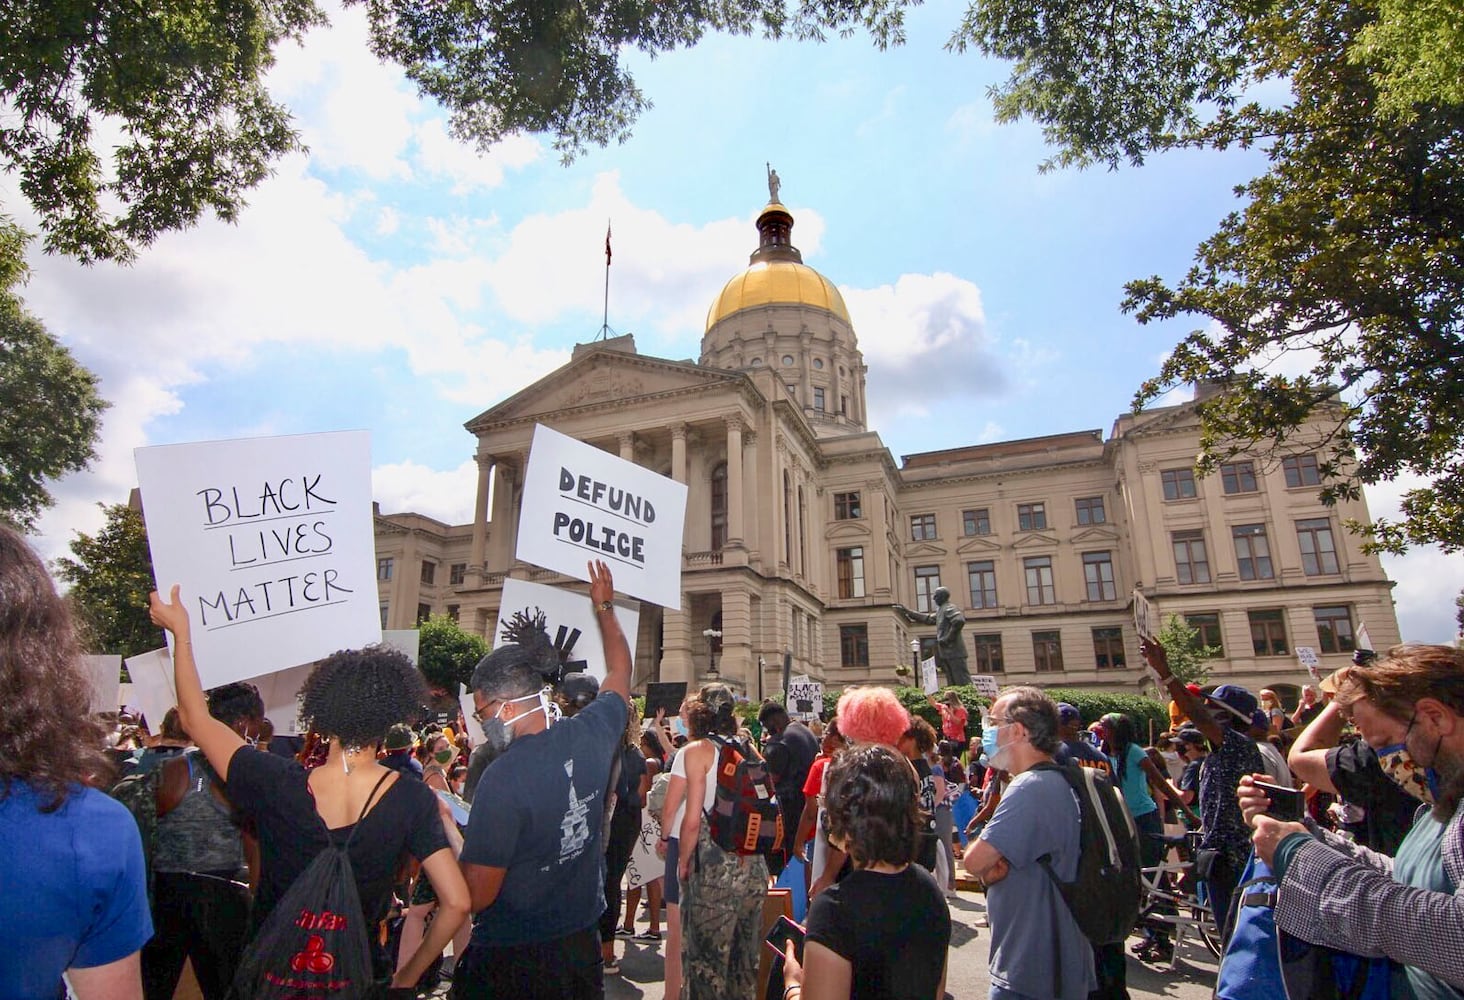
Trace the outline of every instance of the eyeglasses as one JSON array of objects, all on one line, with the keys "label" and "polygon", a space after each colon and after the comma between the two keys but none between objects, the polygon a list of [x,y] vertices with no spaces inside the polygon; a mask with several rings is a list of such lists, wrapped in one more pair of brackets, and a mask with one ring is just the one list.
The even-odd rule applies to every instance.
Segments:
[{"label": "eyeglasses", "polygon": [[[486,706],[483,708],[475,708],[472,717],[475,721],[481,724],[496,714],[496,709],[493,713],[488,712]],[[501,701],[492,701],[487,705],[501,705]]]},{"label": "eyeglasses", "polygon": [[1005,717],[1000,717],[993,715],[987,717],[987,722],[998,726],[1012,724],[1015,720]]}]

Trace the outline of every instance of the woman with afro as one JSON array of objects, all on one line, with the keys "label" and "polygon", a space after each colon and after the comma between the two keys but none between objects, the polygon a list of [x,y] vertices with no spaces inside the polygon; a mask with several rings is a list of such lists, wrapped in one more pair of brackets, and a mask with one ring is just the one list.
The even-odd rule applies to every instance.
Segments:
[{"label": "woman with afro", "polygon": [[[173,633],[176,692],[182,723],[226,785],[230,799],[257,827],[260,845],[260,881],[252,917],[256,933],[291,884],[330,843],[344,844],[350,836],[349,852],[366,926],[374,928],[388,913],[394,876],[404,851],[419,861],[438,897],[439,913],[415,954],[391,977],[392,988],[412,988],[468,915],[468,890],[457,864],[458,832],[434,793],[421,782],[406,780],[376,762],[378,745],[392,724],[419,721],[427,693],[420,673],[403,654],[383,647],[341,651],[322,660],[309,676],[300,695],[300,719],[328,743],[324,765],[309,771],[291,759],[254,751],[236,732],[209,714],[191,646],[190,623],[176,584],[168,601],[154,591],[149,609],[153,622]],[[375,955],[379,969],[385,956]]]}]

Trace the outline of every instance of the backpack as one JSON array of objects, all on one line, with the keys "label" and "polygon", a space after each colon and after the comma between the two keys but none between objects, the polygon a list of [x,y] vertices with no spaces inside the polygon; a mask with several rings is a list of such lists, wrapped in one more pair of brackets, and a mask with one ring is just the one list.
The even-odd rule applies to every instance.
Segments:
[{"label": "backpack", "polygon": [[1219,1000],[1389,1000],[1394,963],[1385,958],[1368,958],[1303,941],[1277,929],[1273,910],[1279,886],[1273,872],[1253,854],[1232,897],[1233,929],[1219,968],[1214,995]]},{"label": "backpack", "polygon": [[115,783],[109,790],[108,795],[125,806],[138,826],[143,849],[148,901],[151,908],[154,895],[154,860],[156,849],[159,820],[157,794],[162,772],[161,766],[144,771],[137,771]]},{"label": "backpack", "polygon": [[752,750],[738,741],[718,736],[711,736],[718,749],[715,800],[707,813],[709,838],[724,851],[741,855],[770,855],[782,852],[785,834],[781,812],[770,773],[765,761]]},{"label": "backpack", "polygon": [[1137,925],[1143,894],[1138,834],[1131,815],[1115,788],[1092,769],[1072,765],[1038,764],[1034,769],[1060,773],[1070,786],[1080,807],[1080,854],[1075,881],[1063,882],[1052,867],[1050,853],[1037,859],[1057,887],[1082,932],[1095,946],[1123,942]]},{"label": "backpack", "polygon": [[375,987],[368,933],[348,849],[381,786],[391,775],[384,774],[373,789],[344,845],[335,845],[324,822],[328,844],[289,886],[241,957],[229,996],[233,1000],[363,1000]]}]

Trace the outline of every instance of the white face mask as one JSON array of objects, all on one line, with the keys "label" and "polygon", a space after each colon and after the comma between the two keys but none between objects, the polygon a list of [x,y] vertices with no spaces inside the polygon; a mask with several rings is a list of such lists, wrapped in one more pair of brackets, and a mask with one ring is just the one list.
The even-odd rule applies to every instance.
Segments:
[{"label": "white face mask", "polygon": [[[544,712],[546,720],[546,727],[552,723],[553,717],[549,710],[549,702],[543,690],[532,694],[504,701],[492,718],[485,720],[482,726],[487,741],[499,751],[505,750],[515,737],[513,729],[517,722],[536,712]],[[509,719],[502,718],[502,709],[506,704],[538,699],[539,705]]]}]

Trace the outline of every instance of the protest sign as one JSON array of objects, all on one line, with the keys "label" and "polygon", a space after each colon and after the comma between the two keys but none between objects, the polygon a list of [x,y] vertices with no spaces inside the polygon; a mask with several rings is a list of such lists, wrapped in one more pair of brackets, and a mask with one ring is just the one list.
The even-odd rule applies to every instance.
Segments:
[{"label": "protest sign", "polygon": [[786,708],[792,718],[806,721],[816,719],[823,709],[823,683],[810,679],[806,674],[790,678]]},{"label": "protest sign", "polygon": [[[602,681],[607,674],[600,632],[589,597],[585,594],[510,578],[503,583],[495,645],[508,641],[503,629],[514,612],[525,611],[531,615],[537,610],[545,614],[547,635],[559,651],[566,670],[585,672]],[[628,640],[632,656],[632,671],[640,611],[617,601],[614,614]]]},{"label": "protest sign", "polygon": [[146,720],[150,732],[157,733],[168,709],[177,704],[172,661],[169,650],[165,647],[126,659],[125,664],[132,681],[132,703],[138,707]]},{"label": "protest sign", "polygon": [[365,432],[342,432],[139,448],[135,455],[156,579],[164,596],[177,583],[192,623],[192,642],[201,678],[206,688],[314,661],[338,649],[360,647],[380,640],[371,500],[369,438]]},{"label": "protest sign", "polygon": [[1306,668],[1314,681],[1319,681],[1321,676],[1319,670],[1320,660],[1314,647],[1296,646],[1295,650],[1299,663]]},{"label": "protest sign", "polygon": [[927,695],[934,695],[939,689],[939,682],[934,658],[929,658],[921,662],[921,669],[922,689]]},{"label": "protest sign", "polygon": [[1132,594],[1135,629],[1140,638],[1152,638],[1160,626],[1159,616],[1155,608],[1141,592],[1134,590]]},{"label": "protest sign", "polygon": [[658,709],[664,709],[667,719],[676,718],[686,697],[688,686],[687,682],[655,682],[647,684],[644,717],[648,720],[653,719]]},{"label": "protest sign", "polygon": [[1359,622],[1356,632],[1356,640],[1355,644],[1358,649],[1375,651],[1376,647],[1372,643],[1371,638],[1365,623]]},{"label": "protest sign", "polygon": [[972,675],[971,685],[979,695],[994,699],[999,696],[999,687],[997,679],[994,675],[978,675]]},{"label": "protest sign", "polygon": [[470,742],[475,746],[486,742],[486,737],[481,724],[475,717],[476,705],[473,698],[466,685],[460,684],[458,698]]},{"label": "protest sign", "polygon": [[90,687],[90,709],[91,713],[116,712],[120,709],[119,693],[122,657],[118,655],[85,655],[81,658],[84,671],[88,679]]},{"label": "protest sign", "polygon": [[524,483],[516,558],[586,581],[588,561],[602,559],[612,568],[617,591],[675,610],[681,607],[681,565],[687,486],[550,429],[540,424],[535,429]]}]

